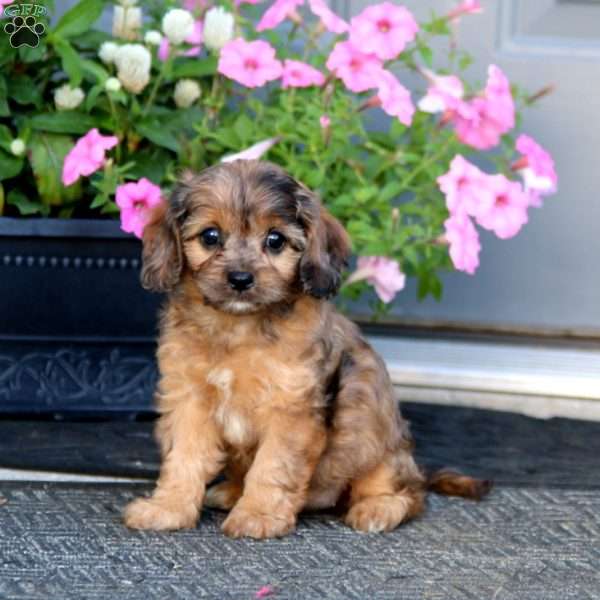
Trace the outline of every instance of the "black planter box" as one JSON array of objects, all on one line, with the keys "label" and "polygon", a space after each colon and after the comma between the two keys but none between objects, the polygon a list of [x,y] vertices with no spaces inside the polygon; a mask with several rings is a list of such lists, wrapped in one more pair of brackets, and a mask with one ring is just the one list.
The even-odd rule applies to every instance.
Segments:
[{"label": "black planter box", "polygon": [[139,282],[141,243],[131,235],[123,233],[115,221],[40,219],[35,220],[0,218],[0,413],[88,414],[121,412],[132,413],[146,412],[151,409],[156,373],[154,359],[157,315],[162,298],[143,290]]}]

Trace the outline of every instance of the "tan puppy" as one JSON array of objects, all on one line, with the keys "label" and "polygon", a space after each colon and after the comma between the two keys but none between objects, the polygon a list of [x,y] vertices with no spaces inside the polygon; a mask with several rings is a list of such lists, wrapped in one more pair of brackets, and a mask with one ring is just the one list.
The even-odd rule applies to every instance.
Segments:
[{"label": "tan puppy", "polygon": [[[161,377],[157,394],[160,417],[156,430],[163,458],[159,480],[152,497],[133,501],[124,512],[127,526],[142,529],[173,529],[195,527],[202,504],[231,511],[222,526],[228,536],[278,537],[293,530],[300,510],[330,508],[343,498],[347,504],[346,524],[363,531],[388,531],[422,511],[427,483],[413,459],[411,437],[397,405],[385,366],[350,321],[343,317],[326,301],[340,286],[340,273],[349,255],[349,239],[341,224],[324,209],[314,194],[271,163],[241,160],[185,176],[166,206],[160,208],[144,232],[142,283],[148,289],[171,292],[162,317],[158,356]],[[445,472],[428,485],[447,493],[479,498],[487,489],[486,483]],[[227,480],[206,490],[206,486],[222,471]]]}]

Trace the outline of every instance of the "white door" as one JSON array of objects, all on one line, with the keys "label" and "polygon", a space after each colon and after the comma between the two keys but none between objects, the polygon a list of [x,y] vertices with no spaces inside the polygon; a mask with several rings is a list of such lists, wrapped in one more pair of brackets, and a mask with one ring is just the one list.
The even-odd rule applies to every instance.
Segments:
[{"label": "white door", "polygon": [[[475,277],[454,273],[445,278],[445,292],[441,304],[429,299],[423,303],[416,302],[414,286],[408,288],[396,302],[395,317],[402,323],[429,322],[512,330],[600,336],[600,0],[482,0],[483,14],[462,18],[459,30],[459,43],[477,59],[468,72],[473,81],[484,81],[488,63],[497,63],[513,81],[534,91],[550,83],[556,84],[556,92],[525,113],[524,130],[551,151],[556,161],[559,178],[559,193],[547,199],[542,209],[531,209],[529,223],[515,238],[502,242],[490,235],[482,235],[481,265]],[[432,9],[443,14],[459,3],[453,0],[407,0],[403,3],[419,18],[426,19]],[[336,2],[339,10],[349,16],[357,13],[370,2],[354,0]]]}]

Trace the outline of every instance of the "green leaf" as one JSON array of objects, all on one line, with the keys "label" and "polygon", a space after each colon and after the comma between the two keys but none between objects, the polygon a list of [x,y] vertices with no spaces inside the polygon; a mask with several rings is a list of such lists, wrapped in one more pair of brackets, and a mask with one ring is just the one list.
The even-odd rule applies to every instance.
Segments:
[{"label": "green leaf", "polygon": [[418,47],[419,53],[427,66],[431,68],[433,61],[433,54],[432,49],[428,46],[423,44]]},{"label": "green leaf", "polygon": [[138,133],[152,142],[160,146],[178,153],[181,149],[181,145],[173,132],[168,129],[163,123],[155,119],[145,119],[137,123],[134,123],[134,127]]},{"label": "green leaf", "polygon": [[128,171],[128,175],[135,179],[139,179],[145,177],[150,180],[159,185],[162,183],[173,156],[163,149],[158,147],[151,148],[136,152],[134,156],[135,162],[132,168]]},{"label": "green leaf", "polygon": [[7,151],[6,152],[10,153],[10,145],[13,140],[13,136],[10,129],[6,126],[0,124],[0,147]]},{"label": "green leaf", "polygon": [[49,210],[42,203],[29,200],[26,195],[18,190],[14,189],[8,193],[6,200],[8,204],[15,206],[19,210],[20,214],[25,216],[38,213],[47,214]]},{"label": "green leaf", "polygon": [[19,174],[23,166],[23,157],[17,157],[3,150],[0,150],[0,181],[9,179]]},{"label": "green leaf", "polygon": [[65,200],[75,200],[81,195],[80,183],[68,187],[64,187],[61,180],[63,163],[66,155],[73,147],[73,140],[68,136],[50,133],[33,133],[30,144],[31,150],[30,161],[37,185],[39,195],[44,203],[48,205],[60,205]]},{"label": "green leaf", "polygon": [[241,143],[246,144],[252,141],[254,130],[254,124],[247,115],[242,113],[237,119],[234,124],[233,128]]},{"label": "green leaf", "polygon": [[174,62],[171,73],[170,79],[174,80],[184,78],[199,78],[215,74],[217,67],[217,57],[212,55],[202,59],[194,58],[177,58]]},{"label": "green leaf", "polygon": [[90,75],[95,78],[97,83],[104,83],[109,76],[107,70],[97,63],[91,60],[87,59],[83,59],[81,62],[81,66],[84,72]]},{"label": "green leaf", "polygon": [[97,194],[96,196],[90,205],[90,208],[93,209],[98,208],[104,205],[109,199],[108,197],[103,194]]},{"label": "green leaf", "polygon": [[6,81],[2,75],[0,75],[0,116],[10,116],[10,111],[7,100],[7,88]]},{"label": "green leaf", "polygon": [[65,13],[58,22],[54,29],[54,33],[66,38],[82,34],[89,30],[91,26],[101,15],[104,7],[104,0],[82,0]]},{"label": "green leaf", "polygon": [[78,53],[68,41],[60,38],[54,40],[54,48],[61,58],[63,70],[66,72],[69,77],[71,86],[75,87],[80,85],[83,75],[83,68],[82,61]]},{"label": "green leaf", "polygon": [[99,126],[97,119],[89,115],[75,111],[61,111],[53,113],[44,113],[33,116],[30,120],[30,125],[32,129],[56,133],[85,134],[91,129]]},{"label": "green leaf", "polygon": [[20,75],[9,78],[7,95],[21,105],[33,104],[39,109],[42,102],[42,97],[40,89],[40,86],[35,83],[32,78],[25,75]]},{"label": "green leaf", "polygon": [[86,96],[84,105],[86,110],[89,111],[95,106],[98,97],[103,90],[104,89],[102,85],[94,85],[88,92]]}]

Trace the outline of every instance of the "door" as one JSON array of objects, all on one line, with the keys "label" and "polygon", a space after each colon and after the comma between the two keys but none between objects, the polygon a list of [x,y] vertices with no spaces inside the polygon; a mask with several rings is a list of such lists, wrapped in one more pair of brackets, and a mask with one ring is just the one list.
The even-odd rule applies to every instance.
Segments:
[{"label": "door", "polygon": [[[563,335],[600,336],[600,0],[482,0],[483,14],[464,17],[459,26],[459,44],[473,54],[476,60],[467,73],[471,81],[485,81],[487,64],[497,63],[515,83],[535,91],[550,83],[556,85],[556,91],[525,112],[523,129],[549,150],[555,158],[559,180],[559,194],[546,199],[543,209],[530,209],[528,225],[513,239],[502,241],[482,231],[481,266],[474,277],[454,272],[444,278],[445,290],[441,303],[431,299],[417,303],[414,282],[397,298],[393,315],[401,323],[438,324]],[[443,15],[459,3],[452,0],[407,0],[403,3],[420,19],[426,19],[432,9]],[[362,0],[338,1],[338,9],[348,17],[357,13],[369,3]]]}]

